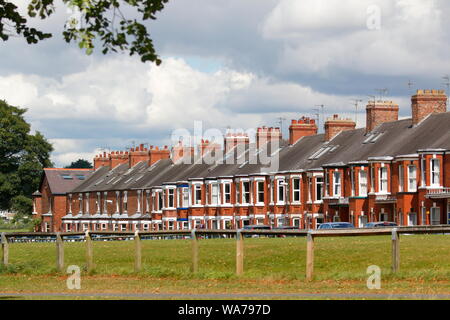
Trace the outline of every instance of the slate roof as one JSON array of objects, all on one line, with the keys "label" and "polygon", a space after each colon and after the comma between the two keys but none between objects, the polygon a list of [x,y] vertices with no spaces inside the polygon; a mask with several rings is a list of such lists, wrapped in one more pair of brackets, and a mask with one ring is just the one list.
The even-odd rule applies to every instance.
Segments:
[{"label": "slate roof", "polygon": [[[353,162],[366,163],[370,157],[394,157],[402,155],[416,154],[420,149],[438,148],[450,150],[450,112],[438,114],[432,114],[417,125],[413,127],[411,118],[382,124],[371,133],[367,135],[364,128],[341,132],[330,141],[325,141],[325,134],[320,134],[301,138],[293,146],[282,142],[280,146],[269,143],[258,151],[252,145],[243,150],[234,149],[224,156],[222,163],[210,164],[203,163],[199,164],[174,164],[171,159],[160,160],[151,167],[145,162],[140,162],[132,168],[128,168],[128,164],[123,164],[110,171],[108,167],[103,167],[95,171],[92,176],[72,191],[75,192],[141,189],[161,186],[166,183],[174,183],[199,178],[216,178],[234,176],[241,176],[268,173],[310,170],[319,170],[324,166],[330,165],[342,166]],[[270,167],[261,163],[248,162],[250,155],[255,156],[275,154],[278,156],[278,166]],[[235,160],[235,164],[226,164],[226,158]]]},{"label": "slate roof", "polygon": [[47,179],[50,190],[53,195],[62,195],[70,192],[79,185],[86,181],[89,181],[93,171],[92,169],[69,169],[49,168],[45,168],[42,176],[40,185],[39,189],[40,191],[45,177]]}]

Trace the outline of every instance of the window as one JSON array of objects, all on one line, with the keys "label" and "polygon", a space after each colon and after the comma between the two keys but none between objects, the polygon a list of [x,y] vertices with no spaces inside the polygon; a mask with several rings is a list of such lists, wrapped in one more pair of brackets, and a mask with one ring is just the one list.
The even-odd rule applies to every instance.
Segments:
[{"label": "window", "polygon": [[409,212],[411,213],[408,213],[408,226],[416,226],[417,224],[417,214],[413,212]]},{"label": "window", "polygon": [[168,207],[170,208],[174,208],[174,189],[168,189]]},{"label": "window", "polygon": [[70,232],[71,230],[71,224],[66,224],[66,232]]},{"label": "window", "polygon": [[127,197],[127,192],[125,191],[123,195],[123,209],[126,214],[128,208]]},{"label": "window", "polygon": [[279,202],[283,203],[285,199],[285,180],[283,179],[278,179],[277,182],[277,202]]},{"label": "window", "polygon": [[183,187],[182,190],[182,206],[183,208],[187,208],[189,204],[189,189],[187,187]]},{"label": "window", "polygon": [[416,192],[417,190],[417,173],[416,166],[412,165],[410,166],[408,166],[408,191],[411,192]]},{"label": "window", "polygon": [[367,171],[362,170],[360,171],[359,172],[359,196],[367,196]]},{"label": "window", "polygon": [[387,172],[387,168],[385,167],[381,167],[383,168],[379,168],[379,192],[382,193],[387,193],[388,191],[388,183]]},{"label": "window", "polygon": [[403,165],[399,165],[399,192],[403,192],[404,190],[404,170]]},{"label": "window", "polygon": [[244,204],[248,204],[250,201],[250,183],[248,181],[244,181],[246,182],[243,182],[243,196],[242,203]]},{"label": "window", "polygon": [[241,203],[240,194],[240,182],[238,182],[235,184],[236,190],[236,203]]},{"label": "window", "polygon": [[107,192],[104,192],[103,197],[104,197],[103,200],[103,212],[106,214],[108,212],[107,207],[108,200],[107,199]]},{"label": "window", "polygon": [[97,208],[97,213],[100,213],[101,208],[100,207],[101,199],[101,195],[99,191],[97,194],[96,206]]},{"label": "window", "polygon": [[317,177],[316,180],[316,201],[321,201],[323,197],[323,177]]},{"label": "window", "polygon": [[351,180],[351,195],[352,197],[355,196],[355,169],[353,168],[351,168],[350,176]]},{"label": "window", "polygon": [[426,160],[427,159],[423,158],[421,160],[421,184],[422,186],[426,186]]},{"label": "window", "polygon": [[65,180],[73,180],[73,177],[72,176],[67,174],[64,174],[60,176]]},{"label": "window", "polygon": [[296,202],[300,203],[300,178],[293,178],[292,182],[293,186],[293,201]]},{"label": "window", "polygon": [[144,231],[148,231],[149,229],[149,224],[143,224],[143,229]]},{"label": "window", "polygon": [[333,180],[333,188],[334,196],[341,196],[341,173],[337,171],[336,170],[333,174],[334,179]]},{"label": "window", "polygon": [[440,160],[438,159],[431,159],[431,185],[434,186],[439,186],[440,184]]},{"label": "window", "polygon": [[330,188],[330,184],[328,172],[325,169],[325,196],[328,196]]},{"label": "window", "polygon": [[197,205],[201,205],[202,201],[202,189],[201,185],[197,184],[195,184],[194,187],[194,204]]},{"label": "window", "polygon": [[264,184],[264,181],[258,181],[257,184],[257,202],[261,204],[265,202]]},{"label": "window", "polygon": [[230,183],[226,183],[223,185],[224,189],[224,204],[230,204],[231,202],[231,185]]},{"label": "window", "polygon": [[121,232],[122,231],[126,231],[127,227],[126,229],[126,224],[121,224],[120,227]]},{"label": "window", "polygon": [[218,185],[217,183],[213,183],[212,185],[211,183],[211,204],[214,205],[218,205],[219,201],[219,192]]},{"label": "window", "polygon": [[375,168],[372,166],[370,169],[370,174],[371,188],[371,192],[374,192],[375,184]]}]

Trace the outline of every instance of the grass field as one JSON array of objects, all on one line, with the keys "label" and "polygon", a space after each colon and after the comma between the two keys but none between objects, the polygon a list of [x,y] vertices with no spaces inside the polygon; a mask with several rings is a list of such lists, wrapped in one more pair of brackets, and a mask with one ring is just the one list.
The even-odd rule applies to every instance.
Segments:
[{"label": "grass field", "polygon": [[[146,240],[142,242],[143,270],[139,273],[134,273],[134,241],[94,242],[94,253],[95,271],[89,275],[83,270],[81,281],[82,290],[68,290],[66,286],[67,274],[57,274],[55,267],[55,243],[10,243],[10,266],[0,268],[0,293],[26,295],[32,293],[45,293],[93,294],[155,294],[156,299],[161,294],[200,294],[337,294],[403,294],[450,295],[450,237],[441,235],[401,236],[401,270],[395,275],[391,273],[391,245],[389,236],[344,238],[321,238],[316,240],[314,282],[305,282],[306,239],[302,238],[245,238],[244,276],[235,276],[235,239],[218,239],[200,240],[200,250],[199,273],[194,275],[190,272],[191,258],[190,240]],[[85,271],[85,243],[70,243],[64,243],[65,253],[65,265],[78,265]],[[382,271],[382,290],[369,290],[366,285],[367,277],[366,270],[369,265],[378,265]]]}]

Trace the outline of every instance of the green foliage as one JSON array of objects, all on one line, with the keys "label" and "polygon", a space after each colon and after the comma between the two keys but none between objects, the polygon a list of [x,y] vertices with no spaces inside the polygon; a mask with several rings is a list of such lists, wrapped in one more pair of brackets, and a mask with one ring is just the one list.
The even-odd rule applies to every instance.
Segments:
[{"label": "green foliage", "polygon": [[[65,5],[62,9],[70,8],[75,14],[68,19],[63,35],[66,42],[76,41],[80,49],[84,49],[88,55],[93,52],[95,40],[102,44],[102,53],[122,51],[128,50],[130,55],[138,54],[143,62],[150,61],[159,65],[161,61],[157,55],[148,31],[143,22],[156,19],[156,13],[164,9],[164,5],[170,0],[62,0]],[[33,44],[52,36],[52,34],[43,32],[27,26],[27,20],[19,12],[17,6],[10,2],[4,0],[0,0],[0,39],[7,41],[10,35],[17,34],[25,37],[29,44]],[[45,19],[55,12],[54,0],[31,0],[28,6],[28,16]],[[139,15],[139,20],[125,17],[124,11],[128,12],[134,8],[134,14]]]},{"label": "green foliage", "polygon": [[89,160],[82,159],[78,159],[78,160],[73,162],[68,166],[64,167],[66,168],[72,169],[90,169],[93,167],[91,162],[87,161]]},{"label": "green foliage", "polygon": [[24,198],[31,198],[32,193],[38,189],[43,167],[53,167],[50,158],[50,154],[53,149],[52,145],[47,141],[41,133],[30,134],[30,126],[25,120],[23,116],[27,110],[8,105],[5,101],[0,100],[0,209],[8,209],[15,205],[24,213],[26,212],[31,213],[29,202]]}]

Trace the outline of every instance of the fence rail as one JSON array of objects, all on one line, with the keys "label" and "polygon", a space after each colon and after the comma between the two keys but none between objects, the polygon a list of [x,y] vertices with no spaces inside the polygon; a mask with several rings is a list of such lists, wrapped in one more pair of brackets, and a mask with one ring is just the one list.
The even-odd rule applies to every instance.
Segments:
[{"label": "fence rail", "polygon": [[199,270],[199,242],[200,236],[217,235],[227,235],[236,237],[236,275],[242,275],[244,271],[244,241],[245,235],[272,236],[286,236],[307,237],[306,264],[306,279],[309,281],[313,280],[314,270],[314,250],[315,238],[332,237],[371,236],[391,235],[392,247],[392,271],[397,272],[400,267],[400,234],[450,234],[450,225],[441,225],[437,226],[422,226],[406,227],[359,229],[325,230],[242,230],[177,230],[125,232],[119,231],[98,231],[49,233],[35,232],[29,232],[1,233],[1,240],[2,254],[1,265],[9,265],[9,243],[26,238],[38,239],[42,238],[56,242],[56,268],[61,273],[64,268],[64,240],[69,240],[73,237],[81,237],[80,239],[86,241],[86,262],[88,273],[95,269],[92,242],[97,239],[114,239],[127,238],[134,239],[135,247],[134,268],[136,272],[142,271],[142,247],[141,242],[144,237],[185,236],[191,237],[192,259],[191,271],[195,274]]}]

